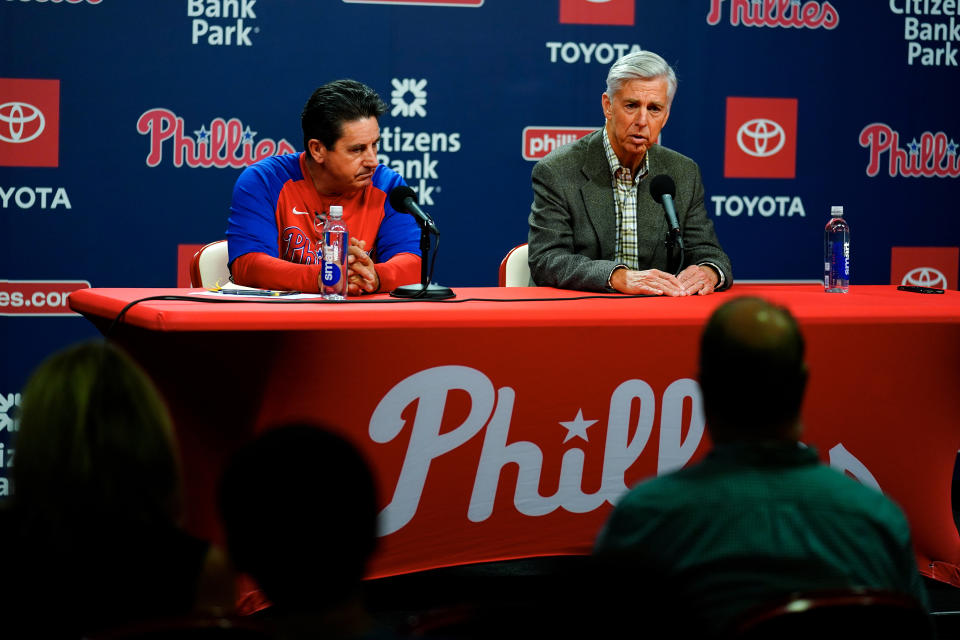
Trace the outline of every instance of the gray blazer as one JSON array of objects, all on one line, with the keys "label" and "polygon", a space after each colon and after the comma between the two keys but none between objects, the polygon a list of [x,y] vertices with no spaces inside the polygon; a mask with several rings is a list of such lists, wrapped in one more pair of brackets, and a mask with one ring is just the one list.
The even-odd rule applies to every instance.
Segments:
[{"label": "gray blazer", "polygon": [[[561,147],[537,163],[532,172],[534,199],[529,217],[528,258],[533,283],[543,286],[593,291],[609,291],[608,280],[615,266],[616,218],[611,172],[603,146],[601,129],[577,141]],[[733,283],[730,261],[720,245],[704,205],[704,191],[698,166],[691,159],[659,145],[653,145],[648,149],[650,173],[639,182],[637,204],[638,252],[641,269],[678,270],[679,249],[673,249],[672,259],[665,245],[667,223],[663,207],[654,200],[649,191],[649,184],[653,177],[665,173],[674,179],[677,189],[674,200],[685,249],[684,267],[693,264],[711,263],[723,272],[724,290]]]}]

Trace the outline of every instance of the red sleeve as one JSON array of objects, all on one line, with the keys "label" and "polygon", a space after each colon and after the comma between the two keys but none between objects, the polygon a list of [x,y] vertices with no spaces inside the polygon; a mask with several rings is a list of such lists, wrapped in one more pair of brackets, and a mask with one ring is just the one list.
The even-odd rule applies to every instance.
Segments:
[{"label": "red sleeve", "polygon": [[322,265],[306,265],[293,263],[258,252],[250,252],[242,255],[235,259],[230,267],[234,282],[240,285],[266,289],[292,290],[315,293],[319,293],[318,280]]},{"label": "red sleeve", "polygon": [[379,292],[386,293],[402,285],[421,283],[421,258],[415,254],[407,253],[398,253],[385,262],[376,264],[375,266],[380,282]]}]

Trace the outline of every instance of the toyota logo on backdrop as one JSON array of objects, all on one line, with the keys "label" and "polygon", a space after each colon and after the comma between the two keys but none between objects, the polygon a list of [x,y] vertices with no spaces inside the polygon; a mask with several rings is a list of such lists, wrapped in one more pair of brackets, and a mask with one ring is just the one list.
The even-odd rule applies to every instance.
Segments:
[{"label": "toyota logo on backdrop", "polygon": [[946,276],[938,270],[932,267],[917,267],[908,272],[901,281],[901,285],[910,285],[948,289]]},{"label": "toyota logo on backdrop", "polygon": [[635,23],[635,0],[559,0],[559,23],[564,24],[622,25],[632,27]]},{"label": "toyota logo on backdrop", "polygon": [[797,126],[798,100],[791,98],[757,98],[727,97],[727,106],[725,136],[724,178],[795,178],[796,168]]},{"label": "toyota logo on backdrop", "polygon": [[0,166],[35,167],[57,167],[59,163],[59,79],[0,78]]},{"label": "toyota logo on backdrop", "polygon": [[767,157],[775,155],[784,147],[786,136],[784,129],[775,121],[763,118],[755,118],[744,123],[737,131],[737,144],[742,151],[754,157]]},{"label": "toyota logo on backdrop", "polygon": [[0,105],[0,140],[13,143],[25,143],[37,138],[44,130],[45,120],[42,112],[36,107],[30,104],[22,102],[8,102]]}]

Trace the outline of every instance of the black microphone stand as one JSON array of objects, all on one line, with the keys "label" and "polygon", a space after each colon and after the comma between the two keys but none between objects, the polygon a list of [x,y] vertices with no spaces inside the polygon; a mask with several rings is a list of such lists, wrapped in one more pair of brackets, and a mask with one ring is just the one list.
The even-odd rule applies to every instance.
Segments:
[{"label": "black microphone stand", "polygon": [[682,235],[678,229],[669,228],[670,226],[668,223],[668,229],[666,234],[665,243],[668,252],[668,256],[672,256],[674,247],[678,246],[680,250],[680,259],[678,268],[674,271],[677,276],[682,270],[685,256]]},{"label": "black microphone stand", "polygon": [[[455,293],[448,287],[431,283],[431,277],[434,263],[430,261],[430,268],[428,274],[428,260],[431,246],[430,235],[431,231],[425,222],[415,217],[420,227],[421,273],[421,285],[402,285],[390,292],[390,296],[400,298],[439,299],[455,298]],[[439,246],[439,232],[435,232],[438,238]]]}]

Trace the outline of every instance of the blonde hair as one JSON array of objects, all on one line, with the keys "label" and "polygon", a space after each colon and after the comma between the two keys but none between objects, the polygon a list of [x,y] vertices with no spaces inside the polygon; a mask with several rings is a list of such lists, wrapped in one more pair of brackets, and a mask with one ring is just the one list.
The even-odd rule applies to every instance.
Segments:
[{"label": "blonde hair", "polygon": [[182,505],[179,466],[171,420],[161,397],[147,375],[123,352],[106,342],[86,342],[49,356],[32,374],[24,390],[20,426],[15,439],[16,457],[13,469],[13,505],[31,524],[51,526],[65,525],[77,518],[105,518],[146,525],[175,522]]}]

